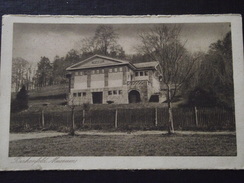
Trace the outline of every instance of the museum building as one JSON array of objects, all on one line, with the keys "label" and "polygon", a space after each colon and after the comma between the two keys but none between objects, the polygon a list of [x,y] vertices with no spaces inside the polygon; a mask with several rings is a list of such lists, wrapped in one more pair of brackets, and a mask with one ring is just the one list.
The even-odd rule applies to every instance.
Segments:
[{"label": "museum building", "polygon": [[123,104],[154,101],[159,102],[160,100],[160,83],[158,77],[157,66],[158,68],[158,62],[152,61],[154,62],[131,63],[131,62],[100,55],[95,55],[89,58],[71,66],[66,69],[69,80],[69,104],[80,105],[84,103],[99,104],[107,104],[112,103]]}]

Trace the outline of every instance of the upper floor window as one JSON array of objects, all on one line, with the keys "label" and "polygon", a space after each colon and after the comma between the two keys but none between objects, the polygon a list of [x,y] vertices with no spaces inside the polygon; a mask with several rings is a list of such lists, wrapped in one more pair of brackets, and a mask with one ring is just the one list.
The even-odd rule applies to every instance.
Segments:
[{"label": "upper floor window", "polygon": [[135,74],[136,77],[141,76],[148,76],[148,71],[137,71]]}]

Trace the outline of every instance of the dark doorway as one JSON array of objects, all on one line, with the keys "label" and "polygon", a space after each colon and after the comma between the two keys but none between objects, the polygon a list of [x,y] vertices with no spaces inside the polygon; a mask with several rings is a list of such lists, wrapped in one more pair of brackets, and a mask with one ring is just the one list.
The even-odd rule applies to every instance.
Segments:
[{"label": "dark doorway", "polygon": [[102,102],[103,96],[103,92],[93,92],[92,94],[93,104],[101,104]]},{"label": "dark doorway", "polygon": [[140,93],[137,91],[135,90],[133,90],[129,92],[129,103],[137,103],[141,101],[140,97]]}]

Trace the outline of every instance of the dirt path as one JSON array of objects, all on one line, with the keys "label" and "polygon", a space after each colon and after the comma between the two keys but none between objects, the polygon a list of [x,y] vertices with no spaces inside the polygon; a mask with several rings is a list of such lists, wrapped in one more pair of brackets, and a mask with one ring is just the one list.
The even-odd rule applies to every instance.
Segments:
[{"label": "dirt path", "polygon": [[[94,130],[90,131],[76,131],[76,134],[79,135],[100,135],[104,136],[125,135],[154,135],[167,134],[167,131],[143,131],[123,132],[111,132],[97,131]],[[11,133],[10,136],[10,141],[22,140],[27,139],[35,139],[40,138],[53,137],[67,135],[67,133],[58,132],[54,131],[46,131],[45,132],[41,132],[21,133]],[[189,131],[175,131],[175,133],[189,135],[197,134],[202,135],[234,135],[237,133],[233,132],[226,131],[218,132],[209,132]]]},{"label": "dirt path", "polygon": [[53,131],[48,131],[44,132],[38,132],[22,133],[10,133],[10,141],[22,140],[27,139],[34,139],[39,138],[52,137],[65,135],[68,133],[64,133]]}]

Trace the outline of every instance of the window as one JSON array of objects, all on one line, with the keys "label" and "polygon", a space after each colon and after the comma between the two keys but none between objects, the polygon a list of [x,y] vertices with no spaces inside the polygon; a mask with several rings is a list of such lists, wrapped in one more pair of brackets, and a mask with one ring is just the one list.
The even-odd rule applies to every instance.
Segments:
[{"label": "window", "polygon": [[148,71],[145,71],[145,76],[148,76]]},{"label": "window", "polygon": [[83,96],[86,96],[86,92],[83,92]]},{"label": "window", "polygon": [[140,76],[143,76],[143,71],[141,71],[140,74]]},{"label": "window", "polygon": [[104,69],[103,70],[102,68],[101,73],[104,73]]},{"label": "window", "polygon": [[112,95],[112,91],[108,91],[108,95]]},{"label": "window", "polygon": [[120,66],[119,71],[122,72],[122,67],[121,68]]},{"label": "window", "polygon": [[95,70],[92,70],[92,74],[95,74]]},{"label": "window", "polygon": [[82,75],[82,72],[78,73],[81,75]]},{"label": "window", "polygon": [[122,95],[122,90],[119,90],[119,95]]},{"label": "window", "polygon": [[113,94],[116,95],[117,95],[117,90],[113,90]]},{"label": "window", "polygon": [[112,72],[112,69],[109,69],[109,72]]},{"label": "window", "polygon": [[114,68],[114,72],[117,72],[118,69],[116,68]]},{"label": "window", "polygon": [[81,97],[81,92],[78,92],[78,97]]},{"label": "window", "polygon": [[136,72],[135,75],[138,76],[139,76],[139,72]]},{"label": "window", "polygon": [[87,75],[88,71],[84,71],[84,75]]},{"label": "window", "polygon": [[78,72],[75,72],[75,75],[78,75]]},{"label": "window", "polygon": [[77,93],[73,93],[73,97],[76,97],[77,95]]},{"label": "window", "polygon": [[96,70],[96,74],[99,74],[99,70]]}]

